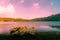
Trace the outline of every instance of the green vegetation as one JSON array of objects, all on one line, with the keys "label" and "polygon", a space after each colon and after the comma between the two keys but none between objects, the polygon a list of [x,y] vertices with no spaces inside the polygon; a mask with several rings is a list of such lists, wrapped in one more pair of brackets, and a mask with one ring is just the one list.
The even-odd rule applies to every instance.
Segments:
[{"label": "green vegetation", "polygon": [[[16,27],[11,29],[10,32],[10,34],[6,35],[0,35],[0,40],[60,40],[60,32],[55,32],[51,31],[47,32],[36,32],[34,31],[34,27],[32,27],[31,31],[27,32],[26,28],[27,29],[26,25],[25,27],[19,28],[21,27]],[[32,35],[32,33],[33,33],[33,34]],[[22,34],[22,35],[21,36],[21,34]]]},{"label": "green vegetation", "polygon": [[[9,34],[14,35],[25,35],[23,34],[28,33],[26,25],[25,27],[16,27],[10,30]],[[29,32],[30,34],[35,35],[34,27],[32,27]]]},{"label": "green vegetation", "polygon": [[0,22],[24,22],[28,21],[26,22],[31,21],[29,20],[18,18],[14,19],[16,18],[0,18]]},{"label": "green vegetation", "polygon": [[13,35],[0,35],[0,40],[60,40],[60,32],[37,32],[35,33],[37,34],[33,35],[29,33],[25,33],[24,35],[15,35],[17,34]]},{"label": "green vegetation", "polygon": [[0,22],[27,22],[38,21],[60,21],[60,12],[59,14],[48,16],[49,17],[39,18],[31,19],[31,20],[18,18],[14,19],[16,18],[0,18]]},{"label": "green vegetation", "polygon": [[60,21],[60,12],[59,14],[53,15],[47,17],[41,18],[37,18],[31,20],[33,21]]}]

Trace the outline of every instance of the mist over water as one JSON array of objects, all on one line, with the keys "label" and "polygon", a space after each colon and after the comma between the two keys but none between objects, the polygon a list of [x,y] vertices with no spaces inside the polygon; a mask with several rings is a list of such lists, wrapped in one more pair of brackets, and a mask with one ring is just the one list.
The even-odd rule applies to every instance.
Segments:
[{"label": "mist over water", "polygon": [[32,28],[30,27],[34,27],[36,29],[34,30],[43,31],[59,31],[60,29],[56,28],[52,28],[52,27],[48,25],[57,25],[59,23],[60,23],[60,22],[4,22],[0,22],[0,33],[5,33],[9,32],[9,30],[15,27],[22,27],[26,26],[28,29],[28,30]]}]

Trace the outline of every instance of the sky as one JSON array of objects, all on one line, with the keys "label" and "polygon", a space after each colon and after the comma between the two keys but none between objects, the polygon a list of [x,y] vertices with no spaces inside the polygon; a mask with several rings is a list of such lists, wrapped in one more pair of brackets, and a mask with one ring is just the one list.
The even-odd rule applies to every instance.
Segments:
[{"label": "sky", "polygon": [[38,18],[45,17],[56,14],[60,13],[60,0],[0,0],[0,17],[5,17],[18,18],[29,19]]}]

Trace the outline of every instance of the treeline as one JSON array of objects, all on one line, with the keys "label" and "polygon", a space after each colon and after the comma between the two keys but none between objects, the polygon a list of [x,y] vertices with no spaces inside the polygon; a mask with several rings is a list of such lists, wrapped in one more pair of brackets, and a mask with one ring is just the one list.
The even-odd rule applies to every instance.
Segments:
[{"label": "treeline", "polygon": [[60,21],[60,12],[59,14],[53,15],[47,17],[41,18],[37,18],[31,20],[33,21]]},{"label": "treeline", "polygon": [[21,22],[26,21],[30,21],[30,20],[18,18],[14,19],[16,18],[0,18],[0,22]]},{"label": "treeline", "polygon": [[24,22],[28,21],[26,22],[37,21],[60,21],[60,12],[59,14],[48,16],[49,17],[39,18],[31,19],[31,20],[19,18],[0,18],[0,23],[1,21],[6,22],[22,22],[26,21]]}]

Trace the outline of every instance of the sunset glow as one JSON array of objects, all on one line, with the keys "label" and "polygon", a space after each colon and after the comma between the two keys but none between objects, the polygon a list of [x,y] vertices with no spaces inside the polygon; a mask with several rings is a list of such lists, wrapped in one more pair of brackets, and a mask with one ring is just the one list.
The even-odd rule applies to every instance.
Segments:
[{"label": "sunset glow", "polygon": [[8,17],[17,18],[30,19],[37,18],[46,17],[60,12],[60,7],[59,3],[60,5],[60,0],[0,0],[0,17]]}]

